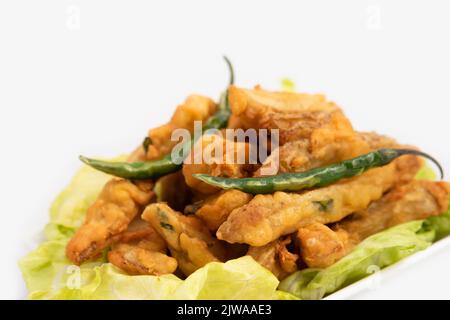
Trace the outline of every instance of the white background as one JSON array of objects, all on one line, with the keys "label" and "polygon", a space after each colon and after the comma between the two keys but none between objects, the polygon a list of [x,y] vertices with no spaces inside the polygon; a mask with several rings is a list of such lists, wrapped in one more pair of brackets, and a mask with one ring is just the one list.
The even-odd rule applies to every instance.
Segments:
[{"label": "white background", "polygon": [[[288,77],[295,81],[299,91],[325,93],[344,108],[358,130],[373,130],[394,136],[402,142],[416,144],[442,161],[446,168],[450,169],[449,126],[450,34],[449,1],[260,1],[143,1],[45,0],[37,1],[1,0],[0,5],[0,161],[1,229],[0,298],[23,298],[26,293],[17,265],[17,260],[36,245],[35,239],[47,221],[47,211],[51,202],[79,166],[77,155],[112,156],[131,150],[141,141],[148,129],[165,121],[179,102],[192,92],[217,97],[227,81],[227,74],[221,55],[226,53],[235,64],[238,85],[250,87],[258,83],[269,89],[278,89],[281,78]],[[440,256],[418,264],[361,297],[368,298],[450,298],[450,247]]]}]

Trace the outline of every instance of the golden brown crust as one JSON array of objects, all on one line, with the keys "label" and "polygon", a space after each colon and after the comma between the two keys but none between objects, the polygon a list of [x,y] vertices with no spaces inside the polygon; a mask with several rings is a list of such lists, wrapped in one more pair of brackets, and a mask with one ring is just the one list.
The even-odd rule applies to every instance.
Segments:
[{"label": "golden brown crust", "polygon": [[[444,182],[412,181],[423,162],[417,156],[403,156],[388,165],[372,169],[359,176],[342,180],[329,186],[295,193],[277,192],[273,194],[253,196],[237,190],[220,190],[192,177],[194,173],[201,173],[225,177],[240,178],[275,173],[265,167],[278,168],[278,173],[299,172],[339,162],[382,148],[415,148],[398,144],[393,139],[373,133],[356,132],[340,108],[322,95],[299,94],[288,92],[269,92],[257,87],[251,90],[230,86],[228,96],[232,112],[227,127],[237,129],[267,129],[269,141],[256,144],[273,154],[252,164],[250,144],[238,142],[236,138],[203,135],[194,146],[180,171],[163,177],[157,181],[158,203],[149,205],[154,198],[153,181],[133,181],[114,179],[107,183],[95,202],[89,209],[84,223],[66,246],[66,256],[77,264],[97,257],[110,247],[107,257],[110,263],[131,275],[160,275],[174,273],[187,276],[211,262],[223,262],[247,254],[281,279],[303,267],[325,268],[339,260],[361,241],[372,234],[401,223],[436,215],[447,209],[449,204],[450,185]],[[192,133],[195,120],[205,121],[216,111],[216,104],[209,98],[193,95],[178,107],[168,123],[149,131],[146,148],[142,144],[128,157],[129,162],[153,160],[169,154],[178,141],[170,141],[174,129],[186,129]],[[200,150],[200,156],[216,156],[193,160],[193,154]],[[279,145],[272,134],[278,128],[280,135]],[[244,155],[243,161],[237,162],[237,154]],[[223,146],[219,151],[212,146]]]},{"label": "golden brown crust", "polygon": [[[416,156],[403,156],[386,166],[372,169],[362,175],[349,179],[344,180],[332,185],[299,194],[280,192],[268,195],[257,195],[246,205],[233,211],[225,222],[221,225],[216,234],[218,238],[231,243],[245,243],[255,246],[262,246],[284,235],[292,233],[301,227],[316,222],[325,224],[338,221],[355,211],[364,210],[371,202],[381,198],[383,194],[398,183],[406,180],[405,176],[412,178],[420,168],[420,162]],[[329,201],[331,205],[325,210],[317,204],[323,201]]]},{"label": "golden brown crust", "polygon": [[238,190],[223,190],[218,193],[213,195],[206,199],[195,213],[198,217],[202,219],[210,230],[214,232],[218,229],[223,222],[225,222],[229,215],[233,210],[247,204],[251,200],[253,196]]},{"label": "golden brown crust", "polygon": [[234,116],[237,116],[244,127],[258,129],[279,129],[281,146],[290,141],[302,139],[310,139],[316,130],[326,130],[336,132],[354,131],[350,122],[344,115],[337,105],[331,102],[327,101],[323,95],[315,95],[284,92],[268,92],[258,87],[252,90],[244,89],[233,86],[229,87],[229,99],[231,108]]},{"label": "golden brown crust", "polygon": [[300,245],[300,253],[308,267],[324,268],[330,266],[351,251],[354,246],[371,235],[399,224],[438,215],[447,210],[449,202],[447,197],[450,193],[449,184],[445,182],[421,181],[413,181],[407,184],[398,186],[388,193],[381,199],[372,203],[366,210],[358,211],[330,228],[320,223],[316,223],[300,228],[297,235]]},{"label": "golden brown crust", "polygon": [[127,244],[119,244],[113,250],[108,253],[108,260],[116,266],[131,275],[161,275],[174,273],[177,268],[177,260],[161,252],[148,250],[137,245]]},{"label": "golden brown crust", "polygon": [[371,204],[366,210],[358,211],[348,218],[336,224],[334,230],[344,230],[348,232],[353,243],[357,243],[371,235],[393,226],[410,221],[415,220],[424,219],[428,217],[438,215],[446,211],[448,207],[449,184],[445,182],[422,181],[415,180],[407,184],[400,185],[388,193],[380,200]]},{"label": "golden brown crust", "polygon": [[178,212],[176,212],[164,203],[156,203],[148,206],[142,215],[142,218],[150,223],[150,224],[167,243],[173,257],[175,257],[182,272],[187,275],[200,268],[207,262],[219,261],[223,261],[226,255],[223,245],[216,238],[212,237],[209,231],[201,220],[193,216],[185,216]]},{"label": "golden brown crust", "polygon": [[259,170],[253,176],[261,176],[262,168],[271,167],[279,168],[277,173],[296,172],[300,172],[349,159],[382,148],[386,148],[401,147],[393,139],[373,133],[364,133],[349,131],[343,131],[317,130],[311,139],[305,139],[297,140],[284,144],[277,150],[277,154],[269,156]]},{"label": "golden brown crust", "polygon": [[127,229],[128,225],[136,216],[140,212],[141,208],[148,204],[155,195],[152,191],[153,183],[142,181],[133,183],[131,181],[119,179],[113,179],[108,182],[95,202],[88,210],[85,221],[69,242],[66,248],[66,255],[72,262],[78,265],[85,261],[95,258],[110,244],[114,237],[123,232]]},{"label": "golden brown crust", "polygon": [[[201,173],[216,176],[239,178],[247,177],[247,171],[249,167],[249,144],[242,142],[236,142],[226,139],[219,135],[204,135],[195,145],[187,159],[183,165],[182,171],[187,185],[195,191],[208,195],[218,192],[218,188],[207,184],[193,177],[193,174],[197,174]],[[222,152],[218,155],[216,152]]]},{"label": "golden brown crust", "polygon": [[281,238],[262,246],[258,247],[250,247],[247,253],[250,256],[261,265],[273,273],[277,278],[281,280],[298,269],[297,265],[298,255],[291,252],[287,249],[287,245],[289,245],[291,241],[290,236],[283,239]]},{"label": "golden brown crust", "polygon": [[297,238],[299,241],[301,257],[308,267],[317,268],[324,268],[331,265],[347,254],[349,250],[348,237],[347,232],[335,232],[325,225],[320,223],[314,223],[298,229]]},{"label": "golden brown crust", "polygon": [[116,244],[124,243],[131,244],[139,244],[139,246],[148,250],[162,252],[166,252],[167,246],[164,240],[149,223],[143,220],[139,217],[136,217],[128,226],[127,230],[120,234],[116,236],[112,242],[113,249]]},{"label": "golden brown crust", "polygon": [[178,141],[171,141],[171,136],[173,131],[180,128],[189,130],[192,134],[194,127],[194,121],[206,121],[214,112],[216,108],[216,104],[210,98],[198,95],[192,95],[187,97],[184,103],[178,106],[170,121],[166,124],[150,130],[147,136],[151,139],[151,143],[146,154],[147,160],[157,159],[167,154],[169,154]]}]

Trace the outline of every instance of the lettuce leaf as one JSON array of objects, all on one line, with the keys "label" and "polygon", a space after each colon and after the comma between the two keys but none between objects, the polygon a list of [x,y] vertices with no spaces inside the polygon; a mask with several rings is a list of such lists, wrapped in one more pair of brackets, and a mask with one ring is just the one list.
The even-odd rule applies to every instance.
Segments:
[{"label": "lettuce leaf", "polygon": [[311,269],[307,269],[294,273],[280,283],[279,289],[285,291],[289,292],[303,299],[321,299],[327,294],[334,292],[343,287],[369,275],[374,267],[381,268],[391,265],[400,260],[416,252],[424,249],[428,247],[434,237],[432,231],[425,233],[421,233],[423,221],[414,221],[397,226],[374,235],[366,239],[349,254],[331,266],[323,270]]},{"label": "lettuce leaf", "polygon": [[428,231],[426,230],[431,230],[435,233],[434,241],[437,241],[449,235],[450,235],[450,207],[449,210],[446,212],[438,216],[431,217],[425,220],[423,226],[423,230]]},{"label": "lettuce leaf", "polygon": [[51,207],[50,222],[45,228],[46,241],[19,262],[31,299],[273,299],[298,299],[287,292],[276,291],[279,282],[275,276],[248,256],[222,263],[211,263],[198,270],[183,281],[174,275],[156,276],[128,276],[112,265],[103,261],[85,264],[80,267],[72,265],[65,256],[65,248],[68,241],[78,226],[82,223],[88,207],[92,204],[109,176],[84,166],[75,176],[71,182],[57,198]]},{"label": "lettuce leaf", "polygon": [[274,275],[248,256],[222,263],[213,262],[196,271],[183,281],[174,275],[154,276],[132,276],[125,274],[109,263],[92,263],[83,265],[79,267],[71,265],[64,255],[66,241],[48,241],[20,262],[29,291],[31,299],[109,299],[113,300],[128,299],[209,299],[246,299],[250,300],[267,299],[298,299],[289,293],[276,291],[279,282]]},{"label": "lettuce leaf", "polygon": [[52,292],[58,292],[59,280],[64,273],[66,267],[70,264],[65,257],[65,246],[68,240],[51,240],[43,243],[34,251],[23,258],[19,263],[26,285],[30,293],[30,298],[42,298],[49,297]]}]

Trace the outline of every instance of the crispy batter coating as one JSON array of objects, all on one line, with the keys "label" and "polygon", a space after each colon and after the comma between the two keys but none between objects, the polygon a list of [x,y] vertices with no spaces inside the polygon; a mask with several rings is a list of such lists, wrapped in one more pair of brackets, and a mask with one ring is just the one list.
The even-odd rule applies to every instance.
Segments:
[{"label": "crispy batter coating", "polygon": [[150,223],[150,224],[168,244],[172,256],[177,259],[179,267],[184,274],[188,275],[209,262],[216,261],[223,261],[225,257],[225,253],[223,245],[216,238],[212,237],[209,231],[200,219],[193,216],[185,216],[173,210],[164,203],[156,203],[148,206],[144,211],[142,218]]},{"label": "crispy batter coating", "polygon": [[316,222],[325,224],[339,221],[353,212],[366,209],[371,202],[379,199],[387,191],[397,184],[411,180],[422,165],[420,159],[414,156],[403,156],[386,166],[372,169],[361,175],[332,185],[299,194],[293,193],[278,192],[268,195],[257,195],[248,204],[233,211],[225,222],[221,225],[216,234],[218,238],[231,243],[245,243],[255,246],[262,246],[284,235],[292,233],[301,227]]},{"label": "crispy batter coating", "polygon": [[167,246],[163,238],[146,222],[140,218],[136,218],[129,226],[125,232],[117,236],[117,243],[112,245],[112,249],[108,254],[108,261],[127,273],[133,275],[160,275],[174,273],[177,267],[177,260],[166,255]]},{"label": "crispy batter coating", "polygon": [[166,252],[167,248],[167,245],[163,238],[157,233],[153,227],[151,227],[149,223],[143,220],[139,217],[136,217],[128,226],[127,230],[122,233],[118,235],[114,238],[112,248],[117,244],[123,243],[130,244],[139,244],[139,246],[143,248],[151,251]]},{"label": "crispy batter coating", "polygon": [[229,119],[227,127],[229,129],[244,129],[245,127],[240,118],[241,117],[232,114]]},{"label": "crispy batter coating", "polygon": [[85,261],[89,260],[98,256],[111,242],[115,236],[125,231],[130,223],[145,205],[151,201],[154,195],[152,191],[153,183],[146,181],[133,182],[121,179],[112,179],[106,185],[93,205],[88,210],[85,221],[72,238],[66,248],[66,255],[72,262],[78,265]]},{"label": "crispy batter coating", "polygon": [[[111,180],[104,188],[97,200],[88,211],[85,222],[70,241],[66,249],[66,254],[71,261],[78,264],[95,257],[121,233],[127,228],[129,223],[154,196],[152,190],[153,182],[138,182],[134,183],[124,180]],[[150,160],[158,158],[170,152],[173,147],[177,142],[172,142],[170,138],[173,130],[183,128],[192,131],[196,120],[206,120],[214,113],[216,106],[212,100],[206,97],[191,94],[182,105],[178,106],[169,123],[149,131],[148,137],[152,140],[146,155],[141,145],[135,149],[128,158],[129,162]],[[175,205],[182,197],[177,197],[176,202],[166,189],[164,194],[168,201],[174,200]],[[161,183],[164,187],[164,180],[169,178],[164,177]],[[180,207],[184,206],[183,202]]]},{"label": "crispy batter coating", "polygon": [[191,237],[184,233],[181,233],[179,238],[180,250],[171,249],[172,255],[177,258],[181,271],[187,276],[194,272],[205,265],[210,262],[217,262],[221,261],[209,250],[206,242],[194,237]]},{"label": "crispy batter coating", "polygon": [[319,130],[315,132],[313,139],[303,139],[289,142],[278,148],[278,154],[269,156],[266,160],[263,165],[253,176],[261,176],[261,170],[266,167],[278,168],[278,173],[295,172],[300,172],[353,158],[377,149],[399,147],[395,140],[388,137],[372,133],[346,131],[342,132],[334,131],[325,131]]},{"label": "crispy batter coating", "polygon": [[297,235],[299,241],[300,251],[303,260],[308,267],[320,268],[324,268],[332,264],[348,253],[349,249],[351,245],[348,238],[348,234],[344,231],[339,231],[335,232],[325,225],[320,223],[313,223],[299,229]]},{"label": "crispy batter coating", "polygon": [[208,198],[201,204],[200,208],[195,211],[196,216],[202,219],[210,230],[214,232],[218,229],[223,222],[225,222],[231,212],[235,209],[247,204],[253,197],[253,196],[238,190],[223,190],[218,193],[213,195]]},{"label": "crispy batter coating", "polygon": [[[221,190],[192,177],[196,172],[217,176],[239,178],[268,174],[266,168],[278,168],[278,173],[299,172],[339,162],[382,148],[406,148],[392,139],[375,133],[357,132],[338,106],[321,95],[301,94],[289,92],[269,92],[257,87],[251,90],[230,86],[228,96],[232,112],[227,128],[242,129],[278,129],[280,134],[279,145],[271,134],[267,146],[260,140],[256,144],[273,154],[266,158],[264,154],[257,164],[249,161],[253,150],[249,143],[228,140],[219,135],[203,135],[194,146],[180,171],[159,178],[153,192],[154,182],[113,179],[106,184],[95,202],[88,210],[85,221],[67,245],[66,256],[77,265],[97,257],[109,247],[108,261],[127,273],[134,275],[160,275],[174,273],[187,276],[210,262],[226,261],[248,254],[281,280],[298,269],[299,265],[317,268],[324,268],[338,261],[364,239],[373,234],[398,224],[439,214],[449,207],[450,183],[412,180],[423,163],[417,156],[402,156],[388,165],[370,170],[359,176],[342,180],[329,186],[297,193],[277,192],[273,194],[253,196],[238,190]],[[205,121],[216,111],[216,104],[207,97],[191,95],[179,106],[168,123],[149,131],[147,152],[141,144],[128,158],[129,162],[153,160],[169,154],[178,141],[170,141],[174,129],[186,129],[193,133],[194,121]],[[158,192],[158,203],[150,204],[155,197]]]},{"label": "crispy batter coating", "polygon": [[[252,90],[238,88],[235,86],[229,86],[229,100],[233,115],[239,117],[241,124],[247,128],[263,129],[279,129],[280,137],[280,146],[288,142],[303,139],[313,139],[315,134],[321,135],[335,133],[354,132],[350,122],[344,115],[337,105],[326,100],[325,96],[319,95],[302,94],[287,92],[269,92],[257,87]],[[316,134],[317,129],[321,132]]]},{"label": "crispy batter coating", "polygon": [[331,265],[344,256],[357,244],[371,235],[396,225],[410,221],[438,215],[447,210],[449,204],[448,197],[450,193],[450,186],[447,182],[413,181],[408,184],[398,186],[388,193],[381,199],[372,203],[366,210],[359,211],[338,223],[331,228],[319,223],[314,223],[299,229],[297,235],[300,245],[302,258],[309,267],[325,268]]},{"label": "crispy batter coating", "polygon": [[215,112],[216,106],[213,100],[204,96],[192,95],[187,97],[184,103],[178,106],[170,121],[166,124],[149,131],[148,136],[150,138],[151,142],[146,155],[147,160],[151,160],[159,158],[169,153],[178,142],[176,141],[171,141],[171,137],[173,130],[181,128],[186,129],[192,132],[194,128],[194,121],[205,121]]},{"label": "crispy batter coating", "polygon": [[117,267],[132,275],[161,275],[174,273],[177,268],[177,261],[175,258],[167,256],[166,254],[156,251],[151,251],[143,248],[138,245],[128,244],[122,244],[122,243],[115,246],[114,250],[110,251],[108,254],[108,260]]},{"label": "crispy batter coating", "polygon": [[288,251],[287,246],[291,241],[290,237],[286,237],[285,239],[280,238],[265,245],[264,246],[256,247],[251,246],[247,253],[250,256],[256,261],[274,274],[277,278],[281,280],[298,269],[297,265],[298,255]]},{"label": "crispy batter coating", "polygon": [[194,121],[205,121],[215,112],[216,106],[214,102],[209,98],[197,95],[192,95],[187,97],[184,103],[178,106],[170,121],[168,123],[150,130],[148,136],[151,142],[146,153],[141,143],[130,155],[128,159],[129,162],[138,162],[157,159],[169,153],[178,142],[176,141],[171,141],[172,132],[176,129],[187,129],[192,133],[194,125]]},{"label": "crispy batter coating", "polygon": [[350,236],[351,242],[355,244],[373,234],[393,226],[410,221],[415,220],[424,219],[428,217],[438,215],[446,211],[449,206],[448,196],[450,193],[450,184],[446,182],[441,182],[416,180],[407,184],[399,186],[388,193],[382,199],[371,204],[367,210],[358,211],[351,216],[336,224],[333,228],[335,230],[345,230]]},{"label": "crispy batter coating", "polygon": [[196,191],[207,195],[215,193],[220,190],[218,188],[207,184],[193,177],[192,174],[201,173],[217,176],[240,178],[247,176],[247,171],[249,168],[249,144],[244,142],[235,142],[224,138],[220,135],[204,135],[195,145],[183,166],[182,171],[187,185]]}]

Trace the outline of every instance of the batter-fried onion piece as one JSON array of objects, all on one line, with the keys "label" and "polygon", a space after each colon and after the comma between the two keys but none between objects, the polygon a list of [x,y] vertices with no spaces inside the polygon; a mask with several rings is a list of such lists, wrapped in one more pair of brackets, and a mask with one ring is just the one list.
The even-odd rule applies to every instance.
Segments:
[{"label": "batter-fried onion piece", "polygon": [[197,95],[192,95],[187,97],[184,103],[178,106],[170,121],[166,124],[149,131],[148,136],[151,142],[150,142],[146,156],[147,160],[151,160],[159,158],[169,153],[178,142],[179,141],[171,141],[172,132],[176,129],[186,129],[192,132],[194,128],[194,121],[205,121],[214,113],[216,106],[214,102],[209,98]]},{"label": "batter-fried onion piece", "polygon": [[228,218],[220,227],[217,232],[217,237],[231,243],[245,243],[255,246],[262,246],[284,235],[292,233],[301,227],[317,222],[325,224],[339,221],[353,212],[363,210],[373,201],[378,200],[387,191],[399,183],[411,180],[419,169],[421,165],[421,160],[414,156],[403,156],[386,166],[372,169],[361,175],[329,186],[305,192],[301,194],[278,192],[268,195],[257,195],[248,204],[233,211]]},{"label": "batter-fried onion piece", "polygon": [[195,212],[195,215],[202,219],[210,230],[214,232],[218,229],[223,222],[225,222],[229,215],[233,210],[247,204],[251,200],[253,196],[238,190],[224,190],[207,198]]},{"label": "batter-fried onion piece", "polygon": [[108,254],[108,261],[129,274],[136,275],[156,275],[169,274],[175,272],[177,265],[177,260],[166,255],[167,250],[167,246],[164,240],[148,223],[137,217],[129,226],[125,232],[117,236],[116,243],[112,245],[112,249]]},{"label": "batter-fried onion piece", "polygon": [[225,257],[225,253],[224,248],[219,240],[211,236],[208,230],[201,220],[193,216],[185,216],[173,210],[164,203],[156,203],[148,206],[144,211],[142,218],[150,223],[150,224],[167,243],[172,256],[177,259],[179,267],[184,274],[188,275],[205,265],[206,263],[216,261],[223,261]]},{"label": "batter-fried onion piece", "polygon": [[290,237],[283,239],[279,239],[260,247],[252,247],[248,250],[247,255],[251,256],[256,261],[264,267],[269,270],[280,280],[284,278],[297,270],[297,261],[299,257],[297,254],[292,253],[288,251],[287,246],[291,241]]},{"label": "batter-fried onion piece", "polygon": [[381,199],[372,203],[366,210],[359,211],[338,223],[331,228],[319,223],[314,223],[299,229],[297,235],[300,245],[302,258],[309,267],[326,268],[344,256],[357,244],[371,235],[396,225],[410,221],[438,215],[447,210],[449,204],[448,197],[450,193],[450,186],[447,182],[415,181],[408,184],[400,186],[392,190]]},{"label": "batter-fried onion piece", "polygon": [[224,138],[220,135],[205,135],[198,140],[185,161],[182,171],[185,178],[186,184],[194,190],[207,195],[217,192],[219,189],[203,182],[193,177],[193,174],[201,173],[216,176],[239,178],[245,177],[250,166],[249,161],[249,144],[244,142],[237,142]]},{"label": "batter-fried onion piece", "polygon": [[280,144],[282,145],[288,142],[307,138],[311,139],[315,131],[320,129],[323,132],[330,132],[336,134],[344,134],[354,132],[350,122],[345,116],[337,105],[326,100],[325,96],[317,94],[304,94],[285,92],[269,92],[257,87],[252,90],[239,88],[235,86],[229,86],[229,99],[231,108],[234,116],[238,117],[241,122],[246,128],[260,129],[278,129],[280,134]]},{"label": "batter-fried onion piece", "polygon": [[373,133],[351,132],[353,131],[338,132],[317,130],[312,139],[303,139],[289,142],[280,147],[270,156],[266,160],[254,176],[261,176],[264,168],[279,168],[277,173],[296,172],[300,172],[350,159],[375,150],[383,148],[397,148],[402,147],[396,141],[388,137]]},{"label": "batter-fried onion piece", "polygon": [[152,191],[153,183],[146,181],[131,182],[131,181],[119,179],[111,179],[105,186],[96,201],[88,210],[85,221],[72,238],[66,248],[66,255],[72,262],[78,265],[85,261],[95,258],[113,241],[116,236],[125,231],[130,223],[145,205],[151,202],[154,195]]}]

